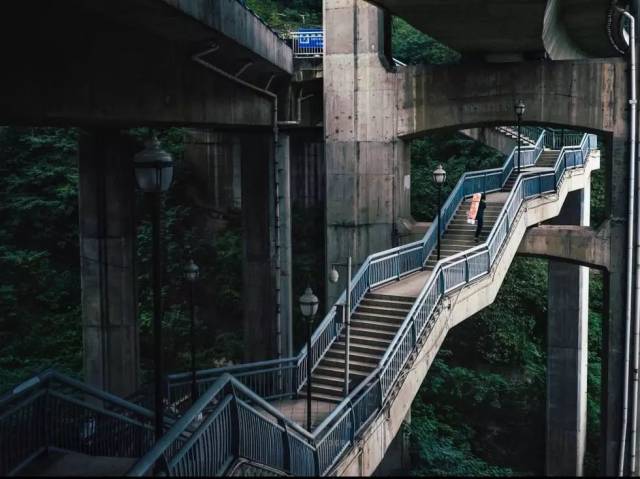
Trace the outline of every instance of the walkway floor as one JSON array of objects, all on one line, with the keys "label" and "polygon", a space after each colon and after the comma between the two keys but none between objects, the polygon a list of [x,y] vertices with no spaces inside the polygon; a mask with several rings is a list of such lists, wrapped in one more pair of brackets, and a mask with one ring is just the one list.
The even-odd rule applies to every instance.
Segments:
[{"label": "walkway floor", "polygon": [[[282,400],[271,402],[271,405],[277,409],[287,417],[302,427],[306,429],[307,417],[307,405],[306,398],[300,399]],[[312,431],[336,408],[337,404],[331,402],[316,400],[312,399],[311,409],[312,425]]]},{"label": "walkway floor", "polygon": [[373,293],[394,296],[401,296],[405,297],[416,298],[428,280],[431,275],[432,271],[421,271],[405,276],[399,281],[395,281],[372,290]]}]

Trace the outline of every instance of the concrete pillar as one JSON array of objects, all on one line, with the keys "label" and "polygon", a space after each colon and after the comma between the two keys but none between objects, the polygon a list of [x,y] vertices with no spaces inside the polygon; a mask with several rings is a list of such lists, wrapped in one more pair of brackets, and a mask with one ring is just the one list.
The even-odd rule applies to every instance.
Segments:
[{"label": "concrete pillar", "polygon": [[[585,267],[549,260],[547,395],[546,459],[546,473],[553,476],[560,475],[582,476],[586,437],[587,368],[588,362],[588,291],[589,269]],[[588,226],[590,213],[590,187],[568,194],[560,215],[552,222],[556,224],[570,224]]]},{"label": "concrete pillar", "polygon": [[280,246],[280,310],[282,330],[282,357],[289,357],[294,354],[293,350],[292,289],[292,261],[291,238],[291,190],[290,139],[287,133],[280,132],[276,153],[279,181],[279,214],[280,232],[279,236]]},{"label": "concrete pillar", "polygon": [[[398,80],[395,72],[388,69],[384,56],[384,36],[381,31],[382,10],[366,2],[358,0],[326,0],[324,4],[325,42],[324,73],[325,113],[325,154],[327,178],[326,223],[326,250],[327,272],[331,262],[344,262],[351,248],[355,270],[369,254],[392,247],[394,226],[399,217],[409,217],[410,158],[409,149],[396,135],[398,88]],[[327,306],[333,304],[340,292],[340,286],[327,282]]]},{"label": "concrete pillar", "polygon": [[604,275],[604,310],[602,343],[603,347],[601,411],[601,436],[602,440],[601,461],[601,474],[608,476],[618,475],[619,455],[622,421],[622,403],[624,352],[624,332],[626,276],[626,261],[625,254],[627,243],[628,167],[628,141],[625,129],[606,138],[606,143],[603,151],[606,162],[606,175],[605,192],[611,228],[609,246],[611,262],[609,272]]},{"label": "concrete pillar", "polygon": [[382,461],[377,468],[373,476],[376,477],[407,477],[411,468],[410,447],[410,436],[411,412],[410,408],[398,432],[388,448]]},{"label": "concrete pillar", "polygon": [[274,237],[274,194],[273,190],[274,168],[273,140],[270,134],[240,134],[242,167],[242,195],[243,259],[243,321],[245,361],[256,361],[277,358],[277,336],[275,290]]},{"label": "concrete pillar", "polygon": [[136,307],[137,303],[135,263],[135,221],[134,217],[135,189],[133,162],[136,146],[116,130],[106,129],[81,132],[79,144],[79,221],[80,241],[84,370],[87,383],[120,396],[126,396],[137,390],[139,377],[139,337]]}]

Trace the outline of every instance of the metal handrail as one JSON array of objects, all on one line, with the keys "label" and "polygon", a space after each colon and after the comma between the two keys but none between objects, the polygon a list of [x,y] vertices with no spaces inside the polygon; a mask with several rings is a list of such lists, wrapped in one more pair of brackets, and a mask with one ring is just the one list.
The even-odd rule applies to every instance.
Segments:
[{"label": "metal handrail", "polygon": [[[517,216],[526,200],[556,190],[568,169],[585,165],[590,153],[597,145],[593,135],[585,135],[579,146],[563,147],[553,169],[520,174],[487,239],[483,244],[437,262],[433,271],[378,365],[321,423],[312,434],[290,424],[290,421],[237,379],[227,373],[216,384],[232,384],[233,397],[224,403],[225,408],[233,404],[254,419],[245,426],[253,428],[256,421],[263,421],[264,433],[282,438],[282,443],[267,447],[269,455],[262,462],[298,474],[325,474],[332,468],[363,428],[370,422],[389,399],[389,393],[419,341],[433,330],[435,323],[434,312],[442,298],[449,292],[490,273],[499,252],[508,240]],[[403,252],[424,244],[430,239],[428,232],[422,241],[369,256],[355,276],[361,281],[373,263],[391,258]],[[456,209],[464,195],[465,182],[483,176],[484,172],[463,175],[448,199],[449,207],[455,203]],[[205,410],[203,406],[221,389],[212,387],[202,401],[198,401],[186,415],[181,427]],[[503,175],[514,168],[511,155],[502,168],[492,171]],[[297,440],[290,435],[289,428],[299,435],[297,441],[304,441],[303,446],[293,451],[289,442]],[[533,149],[535,155],[541,153],[543,133]],[[248,397],[250,404],[237,398],[237,390]],[[262,416],[260,410],[268,412],[276,422]],[[253,432],[243,440],[256,442]],[[257,454],[252,447],[247,447],[247,454]],[[462,274],[454,268],[462,264]],[[471,261],[479,262],[472,271]],[[172,438],[180,428],[177,423]],[[346,290],[341,297],[342,302],[346,297]],[[450,285],[451,274],[455,281]]]},{"label": "metal handrail", "polygon": [[[435,247],[438,233],[443,234],[454,215],[460,202],[465,198],[480,190],[488,192],[500,190],[514,169],[514,156],[517,149],[516,147],[500,167],[476,172],[466,172],[460,178],[442,207],[443,215],[442,225],[437,233],[438,223],[436,217],[421,240],[369,255],[356,272],[351,282],[351,307],[352,313],[357,307],[369,288],[394,280],[421,269]],[[301,390],[306,382],[306,373],[307,348],[305,344],[297,356],[275,360],[257,362],[239,366],[231,366],[238,371],[243,370],[247,371],[252,370],[257,374],[263,374],[266,369],[277,367],[285,369],[295,360],[298,369],[295,375],[296,384],[282,382],[281,375],[277,379],[277,385],[290,385],[288,389],[283,388],[279,394],[270,394],[270,398],[291,396]],[[342,331],[342,318],[336,318],[339,307],[346,305],[346,291],[344,291],[312,334],[313,370]],[[371,282],[371,266],[398,258],[402,254],[413,254],[412,267],[400,272],[399,265],[394,265],[397,269],[394,273],[383,276],[381,280]],[[521,153],[529,156],[529,163],[535,163],[542,151],[543,131],[534,146],[521,147]],[[176,375],[168,375],[169,388],[180,380],[191,376],[189,372]],[[229,367],[208,370],[210,382],[228,371]],[[487,188],[487,177],[498,180],[493,188]],[[328,335],[324,345],[319,345],[320,337]],[[184,394],[189,394],[189,388],[184,388]],[[276,377],[270,387],[275,387]],[[482,180],[484,188],[479,187]],[[478,180],[477,188],[474,180]]]},{"label": "metal handrail", "polygon": [[[91,455],[118,457],[139,457],[152,446],[154,438],[153,417],[152,411],[52,370],[47,370],[25,381],[0,398],[0,475],[11,475],[19,472],[49,448],[54,447]],[[167,426],[172,422],[167,420]]]}]

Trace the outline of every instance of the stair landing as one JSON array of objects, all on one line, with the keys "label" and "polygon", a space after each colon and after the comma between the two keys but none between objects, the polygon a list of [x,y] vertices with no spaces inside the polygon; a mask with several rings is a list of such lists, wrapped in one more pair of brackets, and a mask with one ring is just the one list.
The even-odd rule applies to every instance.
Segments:
[{"label": "stair landing", "polygon": [[67,452],[54,451],[44,454],[19,472],[21,476],[75,477],[99,476],[124,476],[138,460],[138,458],[104,457],[92,456],[74,452]]}]

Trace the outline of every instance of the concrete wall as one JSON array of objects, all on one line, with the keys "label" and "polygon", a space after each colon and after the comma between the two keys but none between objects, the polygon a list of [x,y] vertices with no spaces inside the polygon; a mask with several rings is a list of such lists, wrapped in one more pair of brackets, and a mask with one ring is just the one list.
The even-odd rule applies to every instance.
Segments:
[{"label": "concrete wall", "polygon": [[[325,151],[327,192],[326,219],[326,262],[344,262],[351,249],[355,270],[369,254],[391,247],[394,224],[399,217],[410,217],[409,190],[410,159],[408,146],[396,136],[398,90],[398,79],[395,73],[386,70],[380,60],[382,51],[380,25],[381,11],[367,3],[357,0],[325,0],[324,16],[326,28],[324,69],[325,121]],[[327,283],[327,304],[331,305],[338,298],[338,286]]]}]

